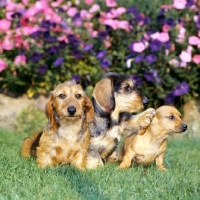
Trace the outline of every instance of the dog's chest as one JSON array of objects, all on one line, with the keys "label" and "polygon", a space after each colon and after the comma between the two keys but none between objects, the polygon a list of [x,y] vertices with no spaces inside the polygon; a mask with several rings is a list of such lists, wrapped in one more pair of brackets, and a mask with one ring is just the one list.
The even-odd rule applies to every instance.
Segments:
[{"label": "dog's chest", "polygon": [[137,148],[136,155],[134,159],[133,157],[133,161],[139,164],[147,165],[153,162],[158,155],[162,153],[162,151],[160,147],[161,146],[157,144],[152,142],[153,143],[149,143],[143,144],[143,146]]}]

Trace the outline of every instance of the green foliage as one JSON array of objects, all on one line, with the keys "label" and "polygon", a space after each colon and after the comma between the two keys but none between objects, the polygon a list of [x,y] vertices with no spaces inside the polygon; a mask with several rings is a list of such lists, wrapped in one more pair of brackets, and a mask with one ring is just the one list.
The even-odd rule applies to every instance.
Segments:
[{"label": "green foliage", "polygon": [[196,158],[200,157],[199,144],[200,138],[182,139],[169,139],[168,146],[165,157],[165,165],[168,170],[167,172],[162,172],[157,169],[154,164],[146,168],[139,166],[133,166],[125,171],[117,170],[117,164],[108,164],[103,168],[99,168],[95,170],[87,170],[82,172],[67,165],[43,169],[38,168],[35,159],[22,158],[20,155],[20,150],[22,139],[28,135],[8,132],[4,130],[0,130],[0,180],[1,184],[0,191],[0,199],[4,200],[6,199],[13,200],[18,199],[22,200],[31,199],[37,199],[60,200],[67,199],[74,200],[78,199],[83,200],[104,200],[115,199],[128,200],[153,199],[157,200],[164,199],[200,199],[200,181],[199,177],[200,167],[200,160]]},{"label": "green foliage", "polygon": [[15,128],[16,132],[21,133],[25,133],[29,135],[31,135],[38,132],[43,130],[47,123],[47,119],[43,111],[37,109],[33,106],[31,106],[23,110],[22,111],[17,118],[17,123],[15,124]]}]

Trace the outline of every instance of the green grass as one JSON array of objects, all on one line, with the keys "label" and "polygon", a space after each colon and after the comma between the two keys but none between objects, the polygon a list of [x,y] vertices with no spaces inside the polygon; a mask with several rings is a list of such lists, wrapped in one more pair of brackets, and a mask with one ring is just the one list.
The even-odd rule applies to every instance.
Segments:
[{"label": "green grass", "polygon": [[61,199],[74,200],[80,199],[81,200],[97,199],[101,200],[120,199],[126,200],[145,199],[165,199],[169,200],[180,199],[200,199],[200,138],[192,139],[174,139],[169,140],[165,158],[165,165],[169,170],[164,173],[156,169],[154,164],[145,169],[141,166],[134,166],[125,171],[117,170],[117,164],[106,164],[105,168],[101,168],[94,170],[87,170],[83,172],[67,165],[43,169],[38,168],[35,159],[25,159],[20,156],[20,150],[22,139],[27,135],[0,130],[0,199],[21,199],[40,199],[57,200]]}]

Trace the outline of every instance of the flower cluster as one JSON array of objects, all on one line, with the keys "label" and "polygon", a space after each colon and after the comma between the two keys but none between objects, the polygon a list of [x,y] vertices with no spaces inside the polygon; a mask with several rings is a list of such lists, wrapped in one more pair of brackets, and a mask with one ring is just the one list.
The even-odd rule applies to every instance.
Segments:
[{"label": "flower cluster", "polygon": [[112,71],[116,71],[120,73],[125,73],[134,79],[138,85],[149,98],[151,100],[158,99],[153,104],[158,105],[165,102],[169,103],[173,103],[182,98],[190,97],[195,98],[198,94],[199,85],[197,77],[199,73],[200,55],[200,18],[198,4],[195,0],[174,0],[172,5],[163,5],[160,10],[155,19],[142,13],[136,7],[120,7],[115,0],[107,0],[97,3],[93,0],[75,1],[55,0],[39,0],[35,1],[27,0],[23,0],[17,3],[12,0],[1,0],[0,7],[3,11],[0,15],[0,83],[1,87],[20,92],[27,92],[30,97],[36,93],[45,93],[53,88],[55,84],[72,78],[81,83],[89,91],[101,77],[103,72]]}]

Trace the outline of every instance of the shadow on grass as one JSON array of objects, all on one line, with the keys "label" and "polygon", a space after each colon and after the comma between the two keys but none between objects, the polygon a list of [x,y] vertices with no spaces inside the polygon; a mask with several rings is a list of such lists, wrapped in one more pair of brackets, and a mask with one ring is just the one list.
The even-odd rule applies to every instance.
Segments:
[{"label": "shadow on grass", "polygon": [[97,182],[98,177],[94,176],[96,175],[99,176],[98,173],[100,171],[104,169],[102,169],[90,170],[81,171],[77,169],[72,166],[67,165],[63,165],[58,168],[57,169],[58,174],[64,178],[70,186],[68,185],[72,191],[73,190],[76,193],[79,198],[79,199],[84,200],[84,199],[89,200],[87,199],[103,200],[107,200],[110,199],[104,195],[106,194],[103,194],[103,191],[99,182]]}]

